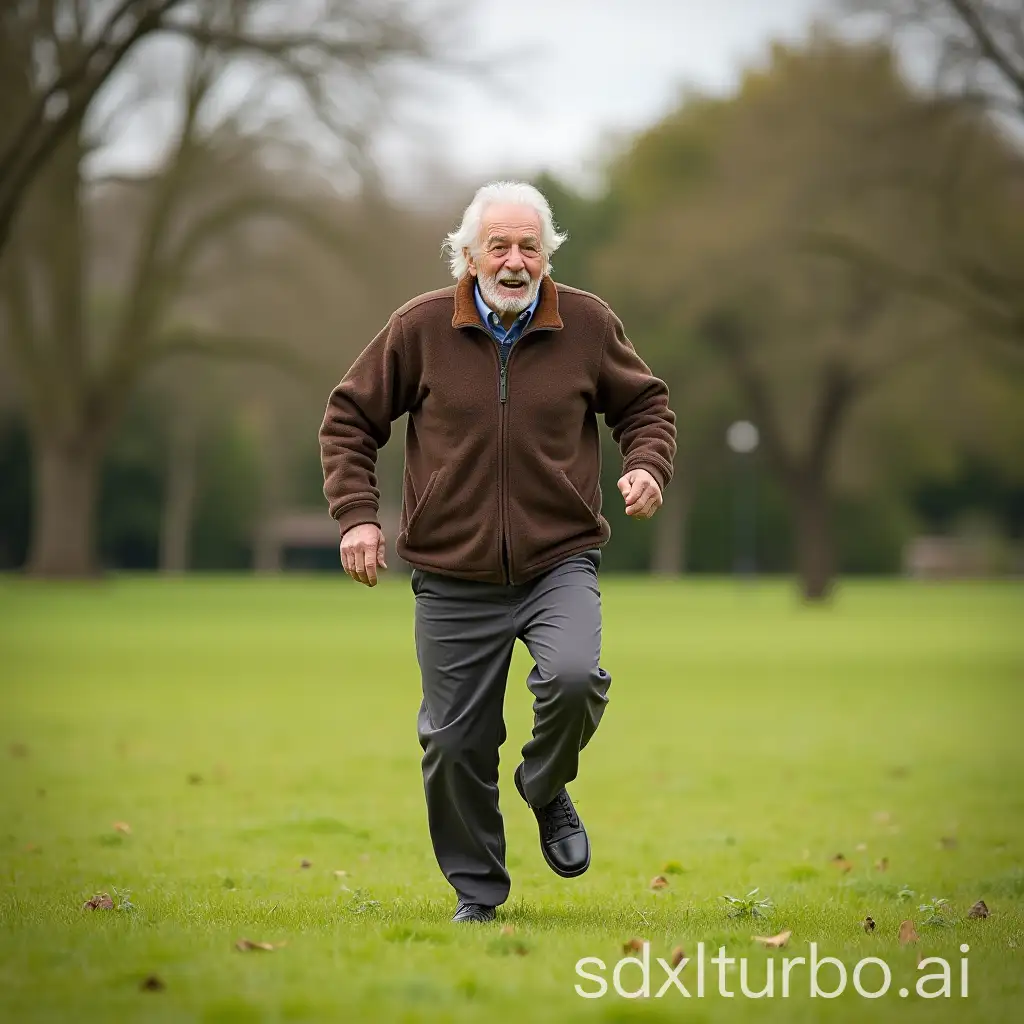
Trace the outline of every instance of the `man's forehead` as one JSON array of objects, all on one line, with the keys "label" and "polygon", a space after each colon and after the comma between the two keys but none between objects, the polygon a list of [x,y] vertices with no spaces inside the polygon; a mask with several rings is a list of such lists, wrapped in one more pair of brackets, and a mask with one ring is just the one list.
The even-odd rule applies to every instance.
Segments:
[{"label": "man's forehead", "polygon": [[484,237],[501,236],[523,236],[527,235],[538,236],[540,232],[540,220],[538,212],[527,206],[502,206],[494,205],[484,211],[481,222],[481,230]]}]

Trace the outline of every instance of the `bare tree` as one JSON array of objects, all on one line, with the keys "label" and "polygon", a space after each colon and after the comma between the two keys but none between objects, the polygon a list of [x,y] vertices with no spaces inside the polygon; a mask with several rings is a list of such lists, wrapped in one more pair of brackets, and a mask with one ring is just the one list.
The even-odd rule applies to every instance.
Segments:
[{"label": "bare tree", "polygon": [[[947,151],[938,177],[925,171],[878,183],[881,188],[920,192],[924,185],[932,189],[935,204],[946,212],[936,223],[950,230],[934,233],[928,258],[909,260],[869,246],[847,233],[815,232],[808,237],[808,245],[867,271],[893,288],[921,296],[956,312],[996,342],[992,354],[1020,368],[1020,355],[1024,354],[1024,249],[1018,244],[1024,220],[1024,159],[1019,149],[1024,127],[1024,0],[837,0],[840,13],[902,44],[915,57],[932,63],[933,108],[949,120],[958,115],[965,127],[960,145]],[[966,237],[962,227],[984,208],[990,211],[986,223],[975,223],[974,237]],[[972,116],[980,110],[992,116],[989,125]]]},{"label": "bare tree", "polygon": [[[119,5],[135,14],[131,30],[101,21],[97,37],[95,4],[23,2],[6,15],[20,29],[19,68],[5,72],[20,81],[27,111],[13,137],[37,154],[30,162],[14,159],[2,194],[10,209],[7,228],[20,207],[0,276],[4,323],[19,375],[33,444],[35,495],[30,571],[41,574],[82,575],[95,570],[94,523],[100,465],[106,444],[141,376],[160,361],[179,352],[297,364],[279,338],[233,333],[230,324],[211,321],[200,298],[217,273],[216,246],[229,236],[242,237],[247,249],[260,249],[260,224],[276,221],[345,251],[345,234],[294,182],[302,175],[273,173],[298,144],[291,127],[305,114],[353,148],[367,112],[373,108],[375,80],[396,58],[428,64],[436,59],[427,34],[399,17],[400,7],[347,0],[287,7],[260,0],[212,2]],[[133,34],[168,37],[160,66],[183,68],[170,96],[177,119],[156,172],[89,174],[87,168],[134,100],[146,66],[134,49],[135,75],[118,78],[97,59]],[[97,188],[117,188],[121,214],[133,222],[134,245],[123,288],[105,286],[92,259],[90,211]],[[60,130],[42,125],[63,81],[81,84],[66,108],[78,111]],[[99,112],[88,108],[106,81],[125,95]],[[41,46],[56,70],[41,78],[37,70]],[[274,99],[287,89],[293,99],[287,111],[275,113]],[[306,101],[296,114],[294,95]]]}]

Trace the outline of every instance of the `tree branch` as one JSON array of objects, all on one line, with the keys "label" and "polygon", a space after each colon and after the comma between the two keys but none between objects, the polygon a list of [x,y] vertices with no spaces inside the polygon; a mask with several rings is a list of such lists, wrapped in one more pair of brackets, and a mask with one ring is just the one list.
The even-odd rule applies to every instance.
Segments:
[{"label": "tree branch", "polygon": [[[184,0],[122,0],[103,26],[96,41],[70,71],[66,72],[41,94],[0,158],[0,251],[7,241],[14,218],[29,184],[63,138],[81,119],[96,93],[138,41],[160,27],[162,16]],[[143,9],[130,31],[121,24],[138,7]],[[62,99],[66,105],[58,116],[47,118],[47,110]]]},{"label": "tree branch", "polygon": [[969,0],[947,0],[977,44],[981,52],[1017,92],[1020,98],[1021,108],[1024,109],[1024,68],[1017,67],[1010,56],[999,46],[979,12]]},{"label": "tree branch", "polygon": [[260,364],[274,368],[301,382],[319,378],[321,369],[317,364],[288,347],[287,343],[278,339],[219,334],[191,327],[179,327],[163,335],[160,341],[148,348],[143,363],[147,368],[172,357],[195,356],[237,362]]},{"label": "tree branch", "polygon": [[989,332],[1002,336],[1024,347],[1024,309],[1005,304],[1007,297],[1015,297],[1010,292],[985,294],[984,286],[987,279],[977,274],[973,274],[973,280],[965,280],[965,275],[956,276],[930,271],[912,269],[898,264],[845,237],[825,232],[808,232],[803,235],[803,243],[808,250],[839,259],[879,278],[891,287],[931,300],[968,317]]}]

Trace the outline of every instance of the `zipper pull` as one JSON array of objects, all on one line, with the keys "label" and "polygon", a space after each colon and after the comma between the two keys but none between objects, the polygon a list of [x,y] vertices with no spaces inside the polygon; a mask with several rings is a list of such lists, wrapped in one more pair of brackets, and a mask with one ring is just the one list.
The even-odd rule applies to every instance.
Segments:
[{"label": "zipper pull", "polygon": [[500,400],[503,404],[507,398],[507,370],[506,366],[502,365],[500,373]]}]

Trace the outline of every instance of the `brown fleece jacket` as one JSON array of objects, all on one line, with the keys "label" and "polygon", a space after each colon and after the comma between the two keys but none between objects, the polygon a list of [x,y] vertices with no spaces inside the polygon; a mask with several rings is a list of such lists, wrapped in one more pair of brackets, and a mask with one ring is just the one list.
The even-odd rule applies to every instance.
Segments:
[{"label": "brown fleece jacket", "polygon": [[607,543],[611,530],[601,511],[599,414],[603,414],[623,455],[623,472],[646,468],[664,489],[672,477],[677,432],[666,383],[654,376],[625,335],[621,322],[601,298],[543,277],[539,301],[529,326],[513,345],[503,372],[497,344],[481,321],[473,298],[474,278],[467,273],[456,285],[421,295],[398,309],[332,392],[320,432],[325,497],[341,531],[378,520],[379,491],[375,474],[376,454],[390,436],[392,422],[408,411],[402,510],[395,550],[408,563],[429,571],[472,580],[517,584],[527,581],[572,554]]}]

